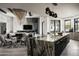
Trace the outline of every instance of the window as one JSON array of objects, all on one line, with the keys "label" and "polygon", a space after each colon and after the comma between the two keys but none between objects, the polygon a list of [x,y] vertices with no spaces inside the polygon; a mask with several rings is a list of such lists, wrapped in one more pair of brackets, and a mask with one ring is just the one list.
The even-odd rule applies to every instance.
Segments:
[{"label": "window", "polygon": [[51,28],[50,26],[51,30],[51,31],[56,32],[60,32],[60,20],[51,20]]},{"label": "window", "polygon": [[64,25],[65,29],[65,32],[69,32],[71,29],[71,20],[69,19],[70,20],[65,20],[64,24],[65,22],[65,27]]},{"label": "window", "polygon": [[74,30],[75,32],[79,32],[79,18],[75,18],[77,19],[74,19]]}]

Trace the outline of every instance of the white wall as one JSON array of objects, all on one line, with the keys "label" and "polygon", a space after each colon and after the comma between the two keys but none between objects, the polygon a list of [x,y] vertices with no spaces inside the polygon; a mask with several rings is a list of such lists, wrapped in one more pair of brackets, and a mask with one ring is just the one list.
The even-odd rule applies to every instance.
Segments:
[{"label": "white wall", "polygon": [[10,33],[8,32],[12,31],[12,17],[7,16],[1,13],[0,14],[0,22],[2,23],[6,23],[6,33]]},{"label": "white wall", "polygon": [[46,35],[47,33],[48,28],[47,30],[47,25],[48,21],[47,23],[47,17],[41,16],[40,19],[40,33],[42,36],[42,22],[44,22],[43,25],[44,25],[43,28],[43,35]]},{"label": "white wall", "polygon": [[23,25],[27,23],[26,20],[26,18],[24,18],[21,20],[20,20],[16,17],[14,17],[13,20],[13,32],[17,32],[19,30],[23,30]]},{"label": "white wall", "polygon": [[[36,17],[38,16],[34,17],[29,16],[27,17],[26,16],[21,20],[20,20],[16,17],[13,18],[13,31],[16,32],[20,30],[23,30],[23,25],[29,24],[34,25],[32,22],[27,23],[29,22],[26,20],[30,20],[26,18],[39,18],[37,19],[40,20],[40,17]],[[38,27],[40,28],[39,25]],[[39,22],[39,23],[40,23],[41,22]]]}]

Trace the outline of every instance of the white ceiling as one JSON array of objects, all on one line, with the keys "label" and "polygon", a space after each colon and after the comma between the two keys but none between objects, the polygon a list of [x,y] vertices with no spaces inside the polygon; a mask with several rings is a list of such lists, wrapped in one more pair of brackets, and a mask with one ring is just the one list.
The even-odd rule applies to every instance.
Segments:
[{"label": "white ceiling", "polygon": [[[71,16],[79,14],[78,9],[79,11],[79,4],[77,3],[58,3],[58,5],[56,6],[54,6],[50,3],[0,3],[0,8],[1,8],[9,13],[7,14],[11,16],[13,14],[9,12],[6,8],[16,8],[23,9],[29,12],[30,11],[33,13],[41,15],[45,15],[45,8],[48,7],[52,10],[58,14],[58,17],[66,17],[64,16],[68,17],[66,16]],[[71,13],[71,11],[72,11],[72,12]],[[64,14],[64,15],[63,16],[63,14]]]}]

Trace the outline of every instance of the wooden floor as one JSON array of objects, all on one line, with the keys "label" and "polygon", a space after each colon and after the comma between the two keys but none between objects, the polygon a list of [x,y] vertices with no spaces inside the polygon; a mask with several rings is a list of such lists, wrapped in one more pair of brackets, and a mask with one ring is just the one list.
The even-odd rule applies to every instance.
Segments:
[{"label": "wooden floor", "polygon": [[79,41],[72,40],[71,39],[69,43],[62,53],[61,56],[79,56]]},{"label": "wooden floor", "polygon": [[27,56],[27,48],[0,48],[0,56]]}]

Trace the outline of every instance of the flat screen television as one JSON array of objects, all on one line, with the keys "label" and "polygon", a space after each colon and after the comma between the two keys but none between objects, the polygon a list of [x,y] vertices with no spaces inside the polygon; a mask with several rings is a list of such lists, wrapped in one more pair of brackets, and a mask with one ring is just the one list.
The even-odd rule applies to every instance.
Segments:
[{"label": "flat screen television", "polygon": [[32,30],[32,25],[23,25],[23,29],[26,30]]}]

